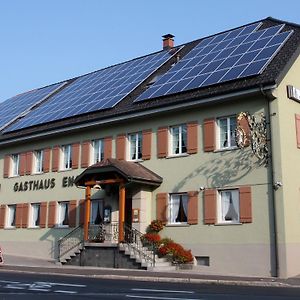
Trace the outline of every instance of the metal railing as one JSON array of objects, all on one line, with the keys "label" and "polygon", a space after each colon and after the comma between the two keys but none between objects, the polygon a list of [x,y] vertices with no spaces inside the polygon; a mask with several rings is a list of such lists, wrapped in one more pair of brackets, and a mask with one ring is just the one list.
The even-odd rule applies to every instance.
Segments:
[{"label": "metal railing", "polygon": [[58,241],[58,260],[60,260],[65,256],[72,251],[80,248],[84,243],[84,238],[83,229],[81,225],[80,225],[70,232],[65,236]]},{"label": "metal railing", "polygon": [[124,224],[124,241],[133,253],[137,256],[144,260],[153,267],[155,266],[156,250],[156,244],[152,242],[147,241],[147,245],[146,246],[143,242],[143,237],[142,239],[143,233],[141,233],[141,232],[127,224]]},{"label": "metal railing", "polygon": [[93,242],[105,242],[103,241],[114,243],[118,243],[118,222],[113,222],[111,223],[91,224],[89,226],[88,237],[88,241]]}]

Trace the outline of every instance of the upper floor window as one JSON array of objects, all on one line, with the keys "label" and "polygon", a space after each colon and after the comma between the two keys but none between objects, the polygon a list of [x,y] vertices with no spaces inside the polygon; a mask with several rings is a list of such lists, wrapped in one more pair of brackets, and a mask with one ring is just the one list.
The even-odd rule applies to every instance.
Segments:
[{"label": "upper floor window", "polygon": [[14,154],[11,156],[12,164],[11,175],[13,176],[17,176],[19,175],[20,163],[20,155],[18,154]]},{"label": "upper floor window", "polygon": [[38,150],[34,152],[34,173],[42,173],[43,171],[43,150]]},{"label": "upper floor window", "polygon": [[67,170],[72,168],[72,145],[68,144],[70,145],[66,145],[62,146],[62,168],[60,169],[64,170]]},{"label": "upper floor window", "polygon": [[92,159],[93,159],[92,163],[94,164],[99,162],[104,159],[104,144],[102,139],[97,139],[92,142]]},{"label": "upper floor window", "polygon": [[233,190],[222,190],[218,192],[218,222],[221,223],[239,223],[239,191],[240,190],[237,189]]},{"label": "upper floor window", "polygon": [[176,126],[170,127],[170,149],[171,155],[178,155],[182,154],[187,153],[187,126],[185,125],[178,125],[180,126]]},{"label": "upper floor window", "polygon": [[69,202],[59,202],[58,205],[58,216],[57,225],[60,226],[68,226],[69,224]]},{"label": "upper floor window", "polygon": [[129,147],[129,160],[135,160],[142,159],[142,133],[140,132],[131,134],[128,135]]},{"label": "upper floor window", "polygon": [[30,221],[30,226],[33,227],[39,227],[40,225],[40,204],[38,203],[33,203],[35,204],[31,204]]},{"label": "upper floor window", "polygon": [[187,222],[188,210],[188,195],[186,194],[170,194],[169,199],[169,213],[168,222],[171,224],[181,223],[185,223]]},{"label": "upper floor window", "polygon": [[7,208],[7,212],[6,227],[11,228],[16,226],[16,205],[8,205]]},{"label": "upper floor window", "polygon": [[218,119],[219,135],[219,149],[223,149],[235,147],[236,145],[235,133],[236,123],[236,119],[235,115],[230,117],[220,118]]}]

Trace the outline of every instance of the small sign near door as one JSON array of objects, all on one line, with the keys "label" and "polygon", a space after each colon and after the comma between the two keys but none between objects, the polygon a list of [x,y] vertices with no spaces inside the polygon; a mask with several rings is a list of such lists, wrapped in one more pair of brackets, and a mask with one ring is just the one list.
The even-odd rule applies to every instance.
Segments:
[{"label": "small sign near door", "polygon": [[137,223],[140,222],[140,210],[138,209],[132,209],[132,221],[133,223]]}]

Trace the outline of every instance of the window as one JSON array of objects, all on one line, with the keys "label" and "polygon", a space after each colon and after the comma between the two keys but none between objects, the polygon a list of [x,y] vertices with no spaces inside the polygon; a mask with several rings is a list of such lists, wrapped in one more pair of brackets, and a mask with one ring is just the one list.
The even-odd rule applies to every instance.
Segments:
[{"label": "window", "polygon": [[94,164],[100,162],[104,157],[104,144],[102,139],[97,139],[99,140],[94,140],[92,144],[93,145],[92,152],[93,150],[92,158],[93,156],[93,160],[92,163]]},{"label": "window", "polygon": [[171,146],[170,144],[171,153],[169,154],[174,155],[178,155],[182,154],[187,153],[187,126],[185,125],[178,125],[180,126],[175,126],[170,128],[170,140]]},{"label": "window", "polygon": [[33,227],[39,227],[40,225],[40,204],[38,203],[33,203],[35,204],[31,204],[30,222],[30,226]]},{"label": "window", "polygon": [[129,160],[135,160],[142,159],[142,133],[141,132],[137,133],[129,134],[128,138],[129,144]]},{"label": "window", "polygon": [[34,173],[43,173],[43,150],[38,150],[34,152],[34,160],[35,158],[34,165]]},{"label": "window", "polygon": [[187,222],[188,208],[188,195],[186,194],[171,194],[169,198],[169,215],[168,222],[171,224],[181,223],[185,223]]},{"label": "window", "polygon": [[91,224],[101,224],[103,221],[103,201],[101,200],[92,200],[91,203],[91,209],[90,220]]},{"label": "window", "polygon": [[14,228],[16,225],[16,205],[8,205],[8,209],[7,213],[8,211],[7,218],[6,227],[10,228]]},{"label": "window", "polygon": [[20,161],[20,155],[18,154],[14,154],[11,156],[12,160],[12,171],[11,175],[13,176],[17,176],[19,175]]},{"label": "window", "polygon": [[218,223],[239,223],[239,193],[238,189],[234,190],[225,190],[219,191],[218,208]]},{"label": "window", "polygon": [[70,145],[64,145],[66,146],[62,146],[62,170],[67,170],[72,168],[72,146]]},{"label": "window", "polygon": [[218,119],[219,133],[219,149],[223,149],[235,147],[236,146],[235,133],[236,123],[236,119],[235,115],[230,117],[222,118]]},{"label": "window", "polygon": [[67,202],[59,202],[58,205],[58,218],[57,225],[61,227],[70,225],[69,224],[69,203]]}]

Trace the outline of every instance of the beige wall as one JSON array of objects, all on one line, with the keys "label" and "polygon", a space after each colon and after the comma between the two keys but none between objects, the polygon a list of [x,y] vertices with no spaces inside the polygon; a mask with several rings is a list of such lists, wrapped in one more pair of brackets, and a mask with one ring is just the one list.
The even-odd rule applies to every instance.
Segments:
[{"label": "beige wall", "polygon": [[[198,214],[199,218],[198,225],[186,226],[168,226],[164,229],[163,234],[172,238],[190,248],[195,256],[209,256],[211,265],[207,270],[213,273],[224,273],[224,270],[231,269],[229,274],[267,276],[272,274],[273,263],[272,237],[270,222],[272,218],[272,212],[269,195],[269,174],[268,169],[260,165],[249,149],[226,151],[217,151],[213,153],[203,153],[203,130],[202,125],[205,118],[227,116],[248,110],[252,115],[266,110],[265,102],[261,96],[250,98],[244,98],[229,104],[224,104],[212,107],[204,107],[190,111],[168,114],[118,125],[104,127],[65,136],[57,136],[47,140],[28,143],[14,147],[2,148],[0,152],[0,170],[3,170],[3,158],[5,154],[19,152],[57,145],[84,141],[90,139],[99,138],[111,135],[115,138],[117,134],[134,132],[144,129],[152,128],[153,132],[152,141],[152,159],[142,163],[163,178],[163,184],[152,193],[143,191],[133,196],[133,207],[140,208],[142,217],[146,218],[148,225],[151,220],[156,218],[155,197],[157,192],[183,192],[199,190],[200,185],[207,188],[236,187],[243,185],[252,186],[253,223],[240,225],[223,225],[216,226],[203,224],[203,193],[199,194]],[[1,189],[0,195],[1,203],[20,203],[27,202],[80,199],[84,198],[84,190],[73,188],[59,188],[63,176],[77,176],[83,169],[69,171],[27,176],[19,178],[0,179]],[[189,121],[198,121],[198,153],[184,157],[157,159],[156,154],[156,134],[158,127],[176,125]],[[37,241],[43,241],[43,235],[47,237],[45,255],[50,256],[53,251],[51,247],[62,234],[61,229],[30,230],[26,229],[18,230],[1,230],[1,243],[7,246],[7,250],[11,252],[10,242],[25,238],[28,247]],[[54,190],[23,192],[14,192],[12,188],[16,181],[43,179],[52,177],[56,179],[57,184]],[[235,255],[229,260],[233,248],[239,255]],[[145,229],[146,223],[140,225],[141,230]],[[115,156],[115,145],[112,152]],[[41,252],[36,245],[36,251]]]}]

